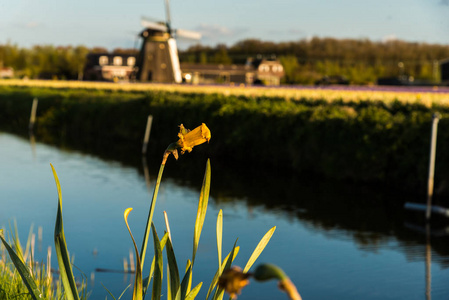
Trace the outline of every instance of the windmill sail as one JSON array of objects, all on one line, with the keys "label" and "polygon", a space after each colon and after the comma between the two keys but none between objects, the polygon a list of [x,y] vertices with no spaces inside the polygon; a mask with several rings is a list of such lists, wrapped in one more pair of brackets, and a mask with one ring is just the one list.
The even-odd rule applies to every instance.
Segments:
[{"label": "windmill sail", "polygon": [[198,32],[187,30],[181,29],[177,29],[175,32],[177,38],[184,38],[194,40],[200,40],[201,38],[201,34]]},{"label": "windmill sail", "polygon": [[181,71],[180,66],[177,48],[176,40],[172,38],[171,37],[168,41],[168,45],[173,72],[174,81],[177,83],[181,83],[182,81]]}]

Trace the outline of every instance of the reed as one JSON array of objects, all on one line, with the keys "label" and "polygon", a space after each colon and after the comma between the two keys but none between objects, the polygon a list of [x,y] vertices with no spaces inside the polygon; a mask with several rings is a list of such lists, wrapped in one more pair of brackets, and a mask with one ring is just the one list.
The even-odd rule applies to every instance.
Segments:
[{"label": "reed", "polygon": [[[15,299],[30,299],[55,300],[64,298],[64,292],[62,288],[62,282],[58,276],[53,274],[51,267],[51,248],[49,247],[46,262],[37,262],[34,257],[34,234],[31,227],[29,236],[25,247],[23,247],[18,236],[17,224],[15,224],[8,243],[3,235],[3,230],[0,230],[0,299],[4,300]],[[82,282],[80,285],[84,295],[80,299],[87,299],[87,294],[84,292],[85,286]]]}]

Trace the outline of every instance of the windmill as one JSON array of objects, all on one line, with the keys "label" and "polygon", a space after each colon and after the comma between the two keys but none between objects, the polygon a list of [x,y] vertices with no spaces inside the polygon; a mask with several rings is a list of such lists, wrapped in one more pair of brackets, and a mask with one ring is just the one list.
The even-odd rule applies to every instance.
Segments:
[{"label": "windmill", "polygon": [[169,83],[181,83],[182,79],[178,54],[177,45],[175,38],[183,38],[197,40],[201,39],[201,34],[193,31],[171,28],[171,22],[169,4],[169,0],[165,0],[166,18],[166,22],[156,22],[146,19],[142,19],[141,24],[145,29],[139,34],[143,41],[137,63],[138,68],[137,75],[137,79],[141,81],[149,81]]}]

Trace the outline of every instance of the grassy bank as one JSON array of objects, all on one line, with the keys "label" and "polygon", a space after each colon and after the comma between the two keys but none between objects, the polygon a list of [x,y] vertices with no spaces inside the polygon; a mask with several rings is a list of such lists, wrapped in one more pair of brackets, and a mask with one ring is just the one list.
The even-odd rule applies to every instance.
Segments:
[{"label": "grassy bank", "polygon": [[[269,168],[287,169],[295,172],[358,182],[386,183],[402,190],[424,193],[427,175],[431,120],[433,112],[438,111],[443,117],[439,124],[436,175],[436,188],[440,187],[449,176],[449,135],[447,118],[449,110],[445,103],[445,94],[434,94],[438,99],[423,101],[423,95],[410,95],[409,101],[394,97],[378,92],[371,97],[368,93],[361,99],[342,91],[339,97],[330,95],[325,98],[304,95],[300,97],[281,95],[273,96],[265,94],[244,95],[252,89],[228,88],[207,92],[183,86],[173,91],[166,90],[177,86],[166,86],[162,89],[123,89],[126,85],[115,85],[113,89],[106,85],[97,87],[81,85],[77,88],[62,86],[58,88],[2,85],[0,87],[0,129],[26,134],[33,97],[40,98],[37,113],[36,134],[46,141],[67,144],[81,144],[115,149],[132,145],[137,153],[140,149],[148,114],[154,115],[150,147],[160,152],[170,142],[163,137],[175,136],[178,130],[173,124],[183,124],[188,128],[195,127],[203,122],[207,123],[213,134],[209,149],[214,158],[246,165],[255,164]],[[225,91],[240,89],[246,92],[239,94]],[[384,95],[385,101],[376,100]]]}]

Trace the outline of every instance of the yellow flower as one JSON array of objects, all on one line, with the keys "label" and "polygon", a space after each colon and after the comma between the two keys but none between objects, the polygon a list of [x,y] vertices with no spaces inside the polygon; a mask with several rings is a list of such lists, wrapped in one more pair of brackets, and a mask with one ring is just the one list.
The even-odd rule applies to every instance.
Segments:
[{"label": "yellow flower", "polygon": [[187,129],[181,123],[180,127],[180,131],[178,134],[179,140],[176,142],[169,145],[164,154],[162,163],[164,166],[166,162],[169,155],[172,154],[174,155],[175,159],[178,159],[178,154],[177,149],[181,147],[181,154],[184,154],[186,151],[191,152],[193,147],[209,141],[211,138],[211,133],[208,127],[203,123],[201,125],[191,131]]},{"label": "yellow flower", "polygon": [[225,289],[225,291],[229,294],[232,299],[237,299],[236,295],[241,293],[242,288],[249,284],[248,278],[251,274],[243,273],[241,268],[235,266],[223,272],[223,273],[220,277],[218,283],[220,287]]},{"label": "yellow flower", "polygon": [[183,124],[180,125],[180,131],[178,134],[179,139],[177,143],[181,148],[181,154],[185,154],[185,151],[191,152],[193,147],[209,141],[211,138],[211,133],[208,127],[202,122],[202,125],[190,131],[190,130],[184,128]]}]

